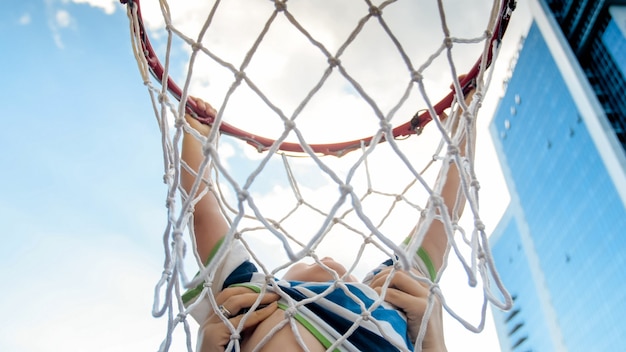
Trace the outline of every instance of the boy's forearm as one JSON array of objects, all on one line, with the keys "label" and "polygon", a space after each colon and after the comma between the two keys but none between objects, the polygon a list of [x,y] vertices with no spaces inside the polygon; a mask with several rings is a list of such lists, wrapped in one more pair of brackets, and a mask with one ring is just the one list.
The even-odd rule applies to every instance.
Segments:
[{"label": "boy's forearm", "polygon": [[[214,247],[225,234],[228,230],[228,226],[220,210],[218,201],[213,193],[205,190],[207,186],[206,181],[201,181],[195,194],[191,194],[200,166],[204,160],[205,156],[202,152],[203,148],[202,143],[189,133],[185,132],[183,139],[181,156],[184,162],[190,170],[185,167],[181,167],[181,185],[190,197],[196,197],[206,192],[202,197],[195,205],[194,210],[194,229],[197,248],[198,253],[203,261],[206,261]],[[208,180],[209,173],[207,167],[202,178]]]},{"label": "boy's forearm", "polygon": [[[459,192],[461,185],[461,178],[456,162],[451,162],[447,171],[441,193],[441,198],[447,210],[448,216],[453,217],[456,209],[456,215],[460,217],[464,210],[466,199],[462,191],[459,196]],[[443,258],[448,245],[448,239],[444,225],[440,220],[433,220],[425,236],[421,246],[428,253],[436,271],[443,265]],[[459,155],[465,158],[467,150],[466,135],[458,143]],[[465,102],[468,107],[471,102],[474,92],[469,92],[465,98]],[[459,116],[455,126],[451,127],[454,135],[463,116]],[[472,147],[474,149],[475,138],[471,139]],[[458,114],[463,114],[459,110]],[[475,126],[470,127],[475,129]],[[440,177],[445,177],[441,174]]]},{"label": "boy's forearm", "polygon": [[[188,133],[184,132],[182,147],[181,157],[184,162],[193,172],[192,174],[185,166],[181,166],[181,183],[185,191],[189,194],[194,183],[200,166],[204,159],[204,155],[202,153],[202,143]],[[198,191],[201,191],[205,186],[202,182]]]}]

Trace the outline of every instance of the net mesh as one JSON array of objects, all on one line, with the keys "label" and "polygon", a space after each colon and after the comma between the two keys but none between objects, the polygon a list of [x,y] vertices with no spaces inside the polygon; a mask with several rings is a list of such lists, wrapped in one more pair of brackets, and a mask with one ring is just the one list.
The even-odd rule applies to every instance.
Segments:
[{"label": "net mesh", "polygon": [[[131,38],[142,78],[148,90],[162,137],[165,184],[167,188],[167,224],[163,236],[165,258],[163,275],[156,285],[153,315],[168,317],[167,333],[160,350],[169,351],[175,331],[184,330],[187,350],[194,350],[188,317],[194,306],[183,305],[182,292],[204,284],[201,296],[209,298],[213,311],[218,311],[210,283],[234,243],[242,243],[270,286],[289,265],[304,260],[320,263],[321,256],[332,256],[349,265],[347,273],[361,277],[383,260],[397,257],[397,270],[409,268],[431,222],[442,221],[448,240],[444,263],[433,281],[417,275],[413,277],[429,285],[431,294],[424,322],[429,318],[437,297],[446,311],[468,329],[478,332],[483,328],[488,301],[505,310],[511,302],[495,271],[479,209],[479,185],[474,168],[475,122],[493,71],[481,64],[474,79],[475,93],[467,106],[458,74],[469,71],[468,58],[497,56],[497,46],[489,45],[504,5],[501,1],[464,3],[462,18],[481,10],[483,19],[470,36],[453,35],[454,29],[469,27],[468,21],[453,22],[449,17],[461,1],[433,1],[430,13],[423,4],[404,1],[352,1],[350,6],[324,1],[303,2],[265,1],[258,4],[214,1],[175,11],[163,0],[152,9],[142,2],[142,16],[137,1],[128,1]],[[193,207],[206,191],[214,193],[231,228],[211,264],[205,267],[197,254],[193,233]],[[482,285],[484,293],[479,323],[472,324],[448,305],[439,284],[443,272],[450,261],[461,263],[470,286]],[[195,194],[203,183],[210,186],[191,198],[180,185],[180,171],[188,166],[181,160],[180,147],[184,128],[204,144],[205,159],[197,174],[210,173],[210,180],[198,177],[190,194]],[[189,94],[208,100],[219,110],[211,124],[228,128],[214,128],[207,138],[190,129],[183,116],[190,111]],[[393,129],[419,110],[432,118],[432,125],[419,138],[399,138]],[[460,169],[461,183],[458,200],[450,216],[441,203],[441,193],[451,164]],[[319,141],[355,140],[332,150],[342,158],[320,156]],[[145,38],[148,30],[157,41],[161,59],[146,55]],[[270,136],[269,142],[232,132],[231,124],[254,130],[254,134]],[[367,317],[365,313],[344,336],[337,339],[327,350],[340,346]],[[454,89],[447,106],[437,105],[433,97],[444,95],[451,81]],[[161,78],[155,81],[153,59],[163,62]],[[348,291],[345,282],[333,270],[336,288]],[[461,201],[467,201],[466,221],[460,218]],[[419,14],[424,16],[422,27],[410,30]],[[427,324],[423,324],[415,346],[421,346]],[[226,348],[239,349],[239,341],[234,338]],[[435,37],[432,48],[425,45],[429,36]],[[179,91],[171,91],[176,82],[183,82]],[[384,288],[376,304],[383,302],[386,292]],[[290,142],[298,148],[284,152]],[[236,336],[242,327],[230,326]],[[257,149],[243,147],[241,139]],[[301,337],[296,333],[298,342],[307,350]],[[458,154],[465,143],[466,155]],[[414,125],[405,135],[416,133]],[[287,317],[282,324],[295,324]],[[445,108],[448,118],[439,118]],[[304,303],[292,302],[296,309]],[[411,234],[410,242],[400,245]]]}]

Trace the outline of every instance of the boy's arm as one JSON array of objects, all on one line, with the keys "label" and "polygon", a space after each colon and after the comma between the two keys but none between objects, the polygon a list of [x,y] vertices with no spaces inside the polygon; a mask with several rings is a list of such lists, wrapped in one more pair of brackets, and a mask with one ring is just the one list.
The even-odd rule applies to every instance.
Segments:
[{"label": "boy's arm", "polygon": [[[397,272],[392,267],[382,270],[376,274],[369,284],[377,292],[381,294],[384,287],[388,285],[384,299],[404,312],[407,318],[409,336],[415,341],[418,337],[424,316],[428,309],[429,301],[432,298],[429,285],[415,280],[407,273],[401,271]],[[448,244],[448,240],[443,223],[438,220],[434,220],[427,231],[420,247],[426,252],[433,266],[436,273],[442,266],[445,252]],[[447,351],[445,344],[442,308],[440,303],[435,303],[427,323],[426,333],[419,349],[425,352],[442,352]],[[457,203],[457,195],[462,182],[455,163],[451,163],[446,175],[445,182],[442,189],[441,196],[450,217]],[[459,217],[461,215],[465,204],[465,197],[461,195],[457,209]],[[459,142],[459,152],[462,157],[466,155],[465,138]],[[465,96],[466,106],[470,103],[474,92],[472,91]],[[389,283],[388,275],[393,271],[394,275]],[[426,273],[434,280],[432,273]],[[453,131],[458,127],[454,126]],[[418,224],[412,233],[417,229]]]},{"label": "boy's arm", "polygon": [[[211,252],[218,242],[224,237],[228,230],[229,226],[226,221],[220,210],[219,204],[214,194],[209,191],[196,203],[193,216],[194,233],[196,241],[198,253],[203,261],[206,262]],[[205,157],[203,153],[203,144],[185,130],[183,137],[182,150],[181,156],[183,160],[194,173],[190,173],[185,167],[181,167],[181,184],[190,197],[195,197],[203,192],[207,186],[205,182],[201,182],[195,195],[190,194],[193,185],[195,181],[197,172]],[[208,136],[211,130],[210,126],[201,123],[187,114],[185,118],[191,127],[198,131],[201,135]],[[194,98],[199,109],[203,110],[209,115],[214,116],[216,113],[215,109],[208,104],[198,98]],[[209,180],[210,174],[207,167],[203,176],[204,180]]]},{"label": "boy's arm", "polygon": [[[428,255],[436,272],[442,267],[444,255],[448,244],[448,239],[445,230],[444,224],[438,220],[433,220],[429,228],[426,233],[421,246]],[[465,205],[465,197],[462,193],[458,199],[459,203],[457,207],[457,197],[461,184],[461,178],[456,163],[452,162],[449,167],[442,190],[441,195],[443,203],[448,210],[448,215],[452,216],[456,205],[459,218],[463,212]],[[459,143],[459,153],[462,158],[466,155],[466,141],[465,137]],[[465,95],[465,102],[468,107],[473,97],[474,90]],[[463,111],[458,111],[460,117]],[[453,131],[459,126],[453,126]],[[475,137],[471,142],[475,144]],[[412,233],[417,229],[418,224]]]}]

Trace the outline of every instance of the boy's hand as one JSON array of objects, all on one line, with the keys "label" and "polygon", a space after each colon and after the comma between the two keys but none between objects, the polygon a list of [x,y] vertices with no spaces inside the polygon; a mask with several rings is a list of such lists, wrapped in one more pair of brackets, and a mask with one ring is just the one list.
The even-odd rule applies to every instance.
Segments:
[{"label": "boy's hand", "polygon": [[[202,123],[197,120],[190,115],[186,113],[185,118],[189,125],[200,133],[205,137],[209,134],[211,130],[211,126]],[[210,104],[205,102],[199,98],[195,97],[189,97],[189,99],[195,102],[199,110],[203,112],[209,116],[216,116],[217,112]]]},{"label": "boy's hand", "polygon": [[[430,291],[428,285],[412,278],[408,273],[401,271],[395,271],[387,289],[384,300],[393,305],[403,312],[407,318],[407,329],[410,337],[415,341],[418,335],[423,318],[427,308]],[[446,351],[445,343],[443,333],[443,326],[442,309],[440,303],[437,301],[429,318],[426,332],[421,349],[423,351]],[[383,286],[391,272],[392,268],[386,268],[376,275],[369,285],[379,294],[381,294]]]},{"label": "boy's hand", "polygon": [[[200,328],[198,337],[199,351],[204,352],[223,352],[231,339],[231,333],[228,327],[226,326],[217,312],[213,312]],[[260,294],[244,287],[234,287],[226,289],[216,296],[216,303],[225,309],[225,311],[234,314],[238,314],[241,310],[249,308],[256,302]],[[243,330],[253,328],[270,316],[278,307],[275,302],[279,299],[279,295],[272,293],[266,293],[261,299],[259,307],[263,305],[268,305],[251,312],[234,316],[226,316],[232,325],[237,327],[246,314],[247,318],[243,326]]]}]

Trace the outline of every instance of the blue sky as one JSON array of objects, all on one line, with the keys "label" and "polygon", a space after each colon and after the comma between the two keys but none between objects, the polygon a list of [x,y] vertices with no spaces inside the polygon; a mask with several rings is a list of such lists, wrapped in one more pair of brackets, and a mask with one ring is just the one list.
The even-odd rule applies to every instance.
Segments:
[{"label": "blue sky", "polygon": [[[165,186],[162,182],[163,167],[159,132],[131,50],[125,7],[114,1],[101,1],[99,7],[67,1],[42,0],[11,1],[0,13],[0,62],[3,68],[2,107],[0,136],[2,175],[0,186],[0,221],[3,231],[0,253],[0,276],[3,286],[0,302],[0,351],[134,351],[155,350],[165,335],[166,321],[152,318],[153,288],[161,273],[163,256],[160,238],[165,224]],[[175,351],[182,350],[183,340],[177,341]]]},{"label": "blue sky", "polygon": [[6,6],[0,14],[1,58],[4,82],[1,97],[3,107],[0,140],[4,151],[0,157],[3,170],[0,204],[3,243],[0,247],[0,275],[3,285],[0,313],[5,318],[0,329],[0,351],[154,350],[161,341],[165,326],[151,317],[152,286],[160,273],[161,250],[158,239],[164,223],[164,187],[159,176],[162,170],[158,132],[129,46],[128,21],[121,5],[110,16],[97,8],[81,4],[55,2],[19,1]]}]

